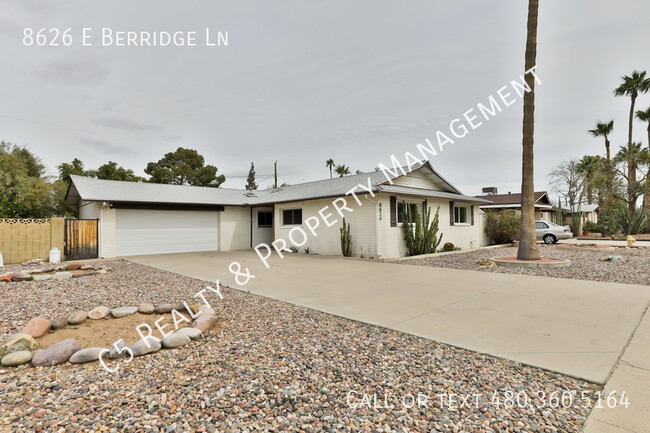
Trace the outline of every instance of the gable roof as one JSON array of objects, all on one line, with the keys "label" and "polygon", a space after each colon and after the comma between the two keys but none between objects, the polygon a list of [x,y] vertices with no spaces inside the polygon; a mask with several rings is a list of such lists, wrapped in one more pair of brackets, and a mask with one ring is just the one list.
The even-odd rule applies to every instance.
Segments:
[{"label": "gable roof", "polygon": [[[483,198],[492,202],[488,207],[495,207],[506,206],[521,205],[521,193],[510,193],[506,194],[494,194],[478,196],[475,197]],[[551,206],[548,196],[546,191],[541,191],[537,192],[534,192],[535,205],[546,205]]]},{"label": "gable roof", "polygon": [[[259,205],[343,196],[357,185],[370,186],[373,192],[383,191],[409,195],[430,196],[468,201],[490,203],[484,199],[464,195],[435,171],[428,161],[411,171],[424,170],[443,186],[444,191],[391,185],[383,172],[378,171],[303,183],[274,189],[249,191],[245,190],[136,182],[104,180],[74,175],[71,176],[71,183],[66,196],[66,203],[71,206],[76,206],[79,200],[92,201],[145,203],[151,204],[224,205]],[[391,176],[391,180],[405,175]]]}]

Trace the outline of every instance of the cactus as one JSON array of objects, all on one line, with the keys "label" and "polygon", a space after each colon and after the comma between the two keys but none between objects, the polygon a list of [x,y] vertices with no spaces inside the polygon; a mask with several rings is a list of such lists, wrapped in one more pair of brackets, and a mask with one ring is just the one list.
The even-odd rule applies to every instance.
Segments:
[{"label": "cactus", "polygon": [[405,205],[402,216],[403,224],[402,229],[409,256],[433,253],[437,251],[442,239],[442,234],[437,236],[439,229],[438,223],[439,219],[439,206],[432,221],[429,208],[422,219],[416,205],[411,210],[411,206]]},{"label": "cactus", "polygon": [[341,247],[342,253],[344,257],[351,257],[351,248],[352,242],[350,232],[350,223],[346,224],[345,218],[343,218],[343,225],[340,229],[341,237],[340,236],[341,243]]}]

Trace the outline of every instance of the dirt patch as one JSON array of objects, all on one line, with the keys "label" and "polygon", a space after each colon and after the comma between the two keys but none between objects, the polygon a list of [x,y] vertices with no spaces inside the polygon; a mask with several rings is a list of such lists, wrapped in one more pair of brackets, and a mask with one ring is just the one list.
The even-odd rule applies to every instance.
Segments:
[{"label": "dirt patch", "polygon": [[[159,323],[166,333],[173,332],[176,328],[171,314],[144,314],[136,313],[131,315],[119,318],[108,317],[98,320],[89,319],[79,325],[69,325],[61,329],[51,331],[45,335],[36,339],[41,348],[46,348],[60,341],[71,338],[77,339],[83,348],[96,347],[108,348],[121,337],[129,347],[141,338],[135,328],[144,322],[151,327],[153,336],[158,338],[162,337],[154,322],[160,318],[165,317]],[[179,316],[176,316],[179,321],[178,325],[179,329],[192,325],[185,321],[181,321]],[[193,320],[185,312],[184,317]]]},{"label": "dirt patch", "polygon": [[543,257],[538,260],[518,260],[517,257],[497,257],[492,260],[506,261],[511,262],[536,263],[540,263],[562,262],[565,260],[559,259],[547,258]]}]

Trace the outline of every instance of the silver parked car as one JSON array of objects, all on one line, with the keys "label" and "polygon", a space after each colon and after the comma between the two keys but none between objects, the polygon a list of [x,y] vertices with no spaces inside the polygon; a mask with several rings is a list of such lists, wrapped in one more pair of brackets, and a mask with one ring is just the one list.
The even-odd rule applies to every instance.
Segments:
[{"label": "silver parked car", "polygon": [[569,226],[560,226],[551,222],[539,220],[535,222],[535,226],[536,236],[537,240],[543,240],[547,244],[551,244],[556,243],[560,239],[568,239],[574,237]]}]

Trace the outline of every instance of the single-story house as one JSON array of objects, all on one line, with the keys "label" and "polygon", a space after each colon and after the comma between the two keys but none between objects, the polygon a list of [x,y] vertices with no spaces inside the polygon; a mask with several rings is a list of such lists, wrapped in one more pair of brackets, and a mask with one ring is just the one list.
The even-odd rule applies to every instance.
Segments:
[{"label": "single-story house", "polygon": [[[594,223],[598,223],[598,212],[599,208],[598,204],[581,204],[580,211],[582,222],[583,229],[587,221],[590,221]],[[571,210],[567,208],[563,208],[564,224],[572,224],[572,217]]]},{"label": "single-story house", "polygon": [[[479,205],[480,209],[484,211],[495,210],[513,210],[520,216],[521,210],[521,194],[517,193],[497,194],[497,189],[493,187],[483,188],[484,194],[476,197],[488,200],[492,203],[484,203]],[[546,191],[534,192],[535,205],[535,219],[555,222],[555,211]]]},{"label": "single-story house", "polygon": [[[420,210],[431,209],[432,215],[439,209],[439,227],[445,241],[466,249],[479,247],[482,229],[477,206],[490,203],[486,199],[463,195],[459,190],[437,173],[428,161],[404,175],[379,171],[298,184],[274,189],[250,191],[245,190],[103,180],[73,175],[65,200],[69,206],[78,209],[80,219],[99,219],[99,256],[106,257],[204,251],[223,251],[251,249],[262,243],[270,244],[279,238],[287,239],[287,244],[309,249],[312,254],[341,255],[340,239],[341,213],[350,225],[352,241],[352,255],[379,258],[397,258],[407,254],[402,234],[402,211],[404,205],[419,206]],[[306,239],[296,235],[296,227],[307,234]],[[321,222],[311,231],[315,221]],[[349,193],[355,190],[356,198]]]}]

